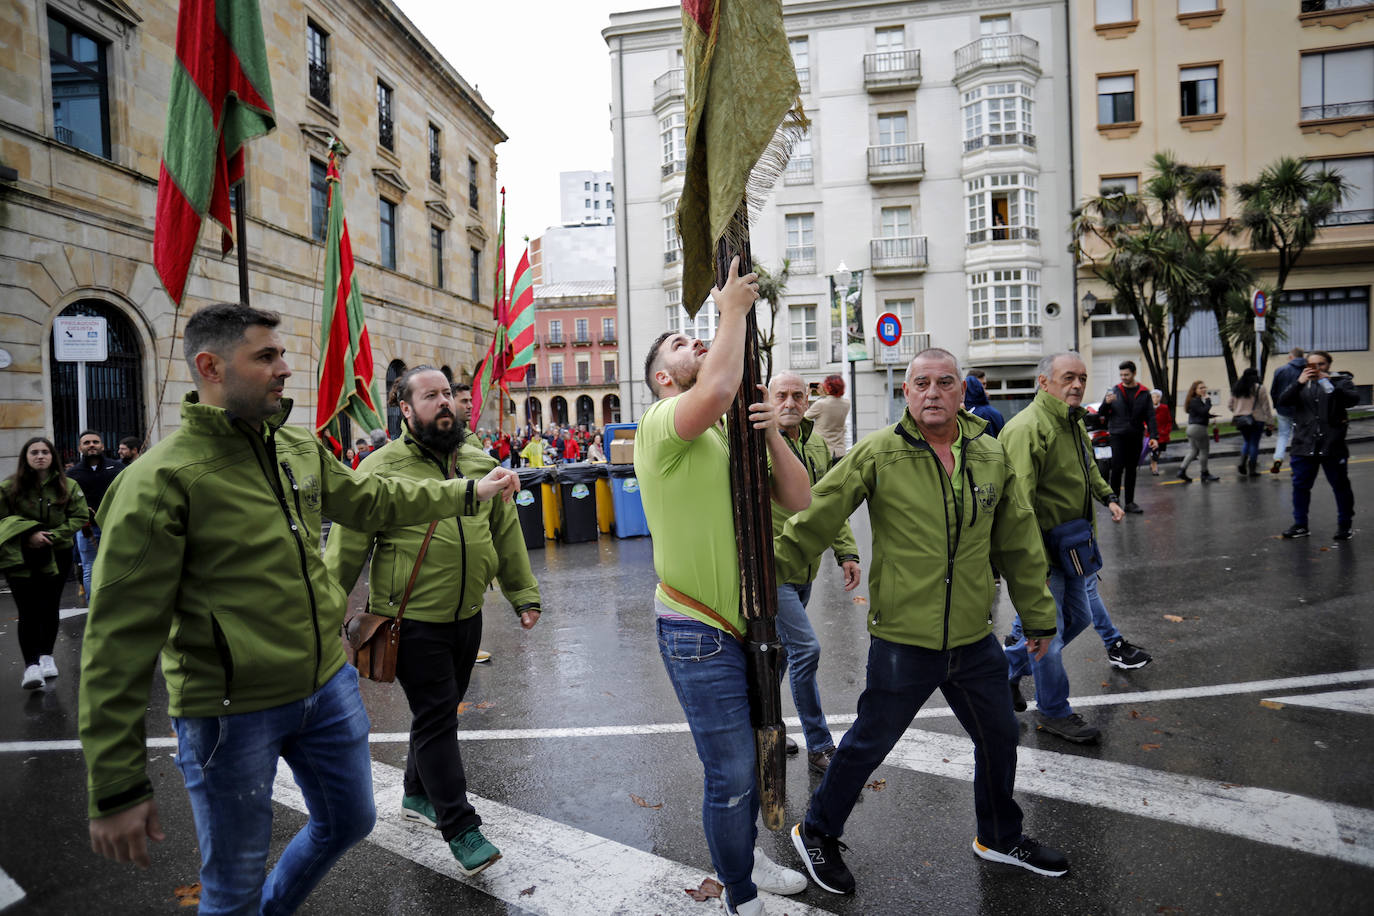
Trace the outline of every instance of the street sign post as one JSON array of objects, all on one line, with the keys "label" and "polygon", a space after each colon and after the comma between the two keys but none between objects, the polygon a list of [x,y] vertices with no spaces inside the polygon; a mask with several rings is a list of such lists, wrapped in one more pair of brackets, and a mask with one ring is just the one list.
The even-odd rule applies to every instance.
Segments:
[{"label": "street sign post", "polygon": [[76,362],[78,413],[78,431],[85,431],[87,423],[86,364],[90,362],[105,362],[108,357],[108,331],[106,318],[98,316],[60,316],[53,321],[54,355],[58,361]]},{"label": "street sign post", "polygon": [[[877,325],[877,336],[879,341],[887,349],[895,348],[900,342],[902,331],[900,319],[894,313],[885,313],[878,318]],[[886,382],[888,411],[888,421],[892,422],[893,392],[893,368],[891,358],[883,357],[886,364],[887,378]]]}]

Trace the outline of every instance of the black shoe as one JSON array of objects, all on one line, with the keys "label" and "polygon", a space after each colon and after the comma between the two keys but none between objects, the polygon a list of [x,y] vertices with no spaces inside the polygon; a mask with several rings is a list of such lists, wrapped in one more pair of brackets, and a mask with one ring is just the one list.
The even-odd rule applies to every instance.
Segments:
[{"label": "black shoe", "polygon": [[1248,463],[1248,474],[1252,477],[1259,477],[1259,472],[1257,468],[1257,459],[1252,458]]},{"label": "black shoe", "polygon": [[1282,532],[1283,539],[1291,539],[1302,538],[1310,536],[1310,531],[1305,525],[1294,524]]},{"label": "black shoe", "polygon": [[1095,743],[1101,735],[1100,730],[1090,725],[1076,712],[1063,717],[1049,717],[1038,711],[1035,717],[1039,728],[1069,741],[1082,744]]},{"label": "black shoe", "polygon": [[1240,476],[1245,477],[1249,475],[1249,472],[1247,462],[1243,461],[1238,465],[1238,472]]},{"label": "black shoe", "polygon": [[1010,679],[1010,689],[1012,701],[1012,705],[1015,712],[1024,712],[1027,708],[1027,703],[1021,691],[1020,687],[1021,677]]},{"label": "black shoe", "polygon": [[1189,483],[1192,482],[1192,478],[1187,475],[1186,472],[1180,471],[1176,476],[1177,479],[1185,483]]},{"label": "black shoe", "polygon": [[1118,638],[1108,649],[1107,653],[1110,664],[1115,667],[1129,670],[1143,667],[1152,661],[1152,657],[1139,647],[1131,644],[1122,638]]},{"label": "black shoe", "polygon": [[830,764],[836,749],[831,747],[824,750],[818,751],[808,751],[808,767],[810,771],[819,775],[824,775]]},{"label": "black shoe", "polygon": [[1125,512],[1133,514],[1142,514],[1143,510],[1139,505],[1133,502],[1129,502],[1124,507]]},{"label": "black shoe", "polygon": [[1272,464],[1269,472],[1272,474],[1276,474],[1280,473],[1282,465],[1282,460],[1275,460]]},{"label": "black shoe", "polygon": [[1017,843],[1006,849],[998,850],[983,844],[977,837],[973,842],[973,850],[977,856],[985,860],[1021,867],[1044,876],[1061,877],[1069,872],[1069,864],[1065,856],[1057,850],[1042,845],[1024,834]]},{"label": "black shoe", "polygon": [[799,747],[796,741],[789,736],[785,737],[786,745],[785,752],[787,756],[796,756],[799,752]]},{"label": "black shoe", "polygon": [[1350,526],[1341,526],[1333,537],[1335,540],[1342,541],[1350,540],[1353,536],[1353,532]]},{"label": "black shoe", "polygon": [[1211,475],[1209,472],[1201,476],[1201,481],[1205,483],[1218,482],[1222,479],[1215,475]]},{"label": "black shoe", "polygon": [[852,894],[856,888],[854,878],[842,859],[841,850],[847,850],[847,846],[836,838],[812,833],[805,828],[804,823],[798,823],[791,831],[792,841],[812,879],[824,890],[837,894]]}]

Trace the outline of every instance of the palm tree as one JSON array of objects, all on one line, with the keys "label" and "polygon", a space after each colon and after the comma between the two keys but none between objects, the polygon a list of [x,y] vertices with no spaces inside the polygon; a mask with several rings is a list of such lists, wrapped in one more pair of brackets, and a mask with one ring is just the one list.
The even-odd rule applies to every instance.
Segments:
[{"label": "palm tree", "polygon": [[766,335],[761,322],[758,328],[759,348],[764,360],[765,368],[763,376],[765,384],[772,379],[774,361],[773,352],[776,341],[776,320],[790,277],[790,260],[784,258],[781,268],[775,275],[757,261],[753,266],[754,271],[758,276],[759,302],[767,302],[769,309],[769,321]]}]

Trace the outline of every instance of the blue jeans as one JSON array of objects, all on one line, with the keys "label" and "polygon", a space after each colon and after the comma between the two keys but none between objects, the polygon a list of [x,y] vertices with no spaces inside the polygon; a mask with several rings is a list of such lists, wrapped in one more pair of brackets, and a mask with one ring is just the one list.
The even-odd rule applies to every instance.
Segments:
[{"label": "blue jeans", "polygon": [[1347,457],[1314,457],[1294,455],[1291,460],[1293,517],[1296,524],[1307,527],[1311,493],[1319,469],[1323,472],[1334,493],[1337,510],[1338,528],[1350,528],[1353,518],[1353,490],[1349,481]]},{"label": "blue jeans", "polygon": [[1294,425],[1294,418],[1277,413],[1277,430],[1274,457],[1275,462],[1281,462],[1287,454],[1287,450],[1291,442]]},{"label": "blue jeans", "polygon": [[1019,615],[1014,620],[1012,631],[1013,645],[1006,649],[1009,679],[1017,679],[1031,672],[1035,681],[1035,698],[1040,712],[1050,718],[1062,718],[1074,712],[1069,702],[1069,680],[1062,661],[1062,649],[1094,621],[1088,595],[1087,577],[1068,577],[1059,569],[1051,567],[1048,584],[1058,607],[1057,630],[1044,657],[1038,660],[1029,657]]},{"label": "blue jeans", "polygon": [[[92,596],[91,586],[93,565],[97,554],[101,533],[100,528],[92,522],[87,530],[77,532],[75,539],[81,565],[86,603],[89,608]],[[86,537],[88,531],[91,537]]]},{"label": "blue jeans", "polygon": [[[359,694],[357,669],[347,664],[320,689],[304,699],[260,711],[216,717],[172,718],[178,741],[177,761],[190,797],[202,855],[200,914],[283,914],[295,911],[344,852],[369,834],[376,820],[367,736],[371,725]],[[306,802],[310,819],[287,846],[270,875],[266,869],[273,822],[272,793],[278,758],[285,758]]]},{"label": "blue jeans", "polygon": [[777,633],[786,651],[786,660],[793,700],[800,718],[808,751],[816,752],[832,748],[834,743],[821,706],[816,674],[820,655],[820,645],[806,612],[812,585],[808,583],[804,585],[792,584],[779,584],[776,623]]},{"label": "blue jeans", "polygon": [[843,737],[821,783],[812,798],[805,818],[808,831],[839,837],[863,787],[912,722],[924,703],[938,687],[973,743],[975,752],[974,795],[978,839],[1001,849],[1021,838],[1022,813],[1013,796],[1019,728],[1011,707],[1004,654],[992,634],[975,643],[943,651],[895,643],[871,636],[865,689],[859,698],[856,721]]},{"label": "blue jeans", "polygon": [[1092,625],[1102,639],[1105,647],[1110,648],[1115,641],[1123,638],[1119,630],[1115,626],[1098,591],[1098,575],[1094,573],[1084,578],[1085,582],[1088,601],[1091,609]]},{"label": "blue jeans", "polygon": [[713,866],[735,908],[758,896],[751,878],[756,827],[760,806],[756,783],[756,746],[750,715],[744,646],[723,631],[694,620],[658,618],[657,623],[658,644],[665,668],[684,712],[704,771],[703,825]]},{"label": "blue jeans", "polygon": [[1256,422],[1247,429],[1241,432],[1242,442],[1241,446],[1240,459],[1242,463],[1258,459],[1260,442],[1264,431],[1264,425]]}]

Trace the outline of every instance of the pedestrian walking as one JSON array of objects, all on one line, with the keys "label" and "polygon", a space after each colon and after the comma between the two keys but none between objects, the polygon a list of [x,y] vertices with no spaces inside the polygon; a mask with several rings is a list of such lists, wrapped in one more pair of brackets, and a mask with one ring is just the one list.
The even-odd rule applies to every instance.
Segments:
[{"label": "pedestrian walking", "polygon": [[1301,347],[1293,347],[1289,353],[1289,360],[1275,371],[1269,391],[1276,416],[1276,424],[1277,432],[1273,460],[1270,467],[1270,474],[1279,473],[1291,442],[1294,426],[1295,412],[1293,408],[1279,403],[1281,395],[1295,382],[1307,365],[1306,354]]},{"label": "pedestrian walking", "polygon": [[1242,443],[1238,472],[1243,477],[1256,476],[1260,440],[1266,431],[1272,431],[1274,415],[1268,394],[1260,383],[1258,372],[1252,367],[1245,370],[1232,388],[1232,394],[1228,401],[1228,408],[1233,414],[1233,424],[1242,437]]},{"label": "pedestrian walking", "polygon": [[[79,701],[80,736],[87,768],[91,848],[107,858],[149,867],[148,839],[164,839],[146,763],[145,718],[159,652],[177,741],[176,760],[188,790],[202,859],[200,907],[207,913],[294,912],[342,854],[371,831],[375,821],[367,715],[338,634],[348,596],[330,580],[317,548],[323,517],[342,524],[399,526],[478,511],[480,503],[498,494],[513,495],[518,475],[500,469],[479,480],[411,481],[350,472],[306,429],[285,424],[292,404],[282,393],[289,375],[278,315],[239,304],[216,304],[198,310],[186,324],[182,346],[197,389],[182,400],[181,426],[114,481],[97,517],[107,536],[96,562],[94,600],[86,622]],[[274,816],[272,793],[279,758],[285,759],[305,800],[308,819],[267,871]]]},{"label": "pedestrian walking", "polygon": [[[498,849],[481,832],[482,819],[470,802],[457,732],[459,711],[481,643],[484,593],[495,578],[526,631],[539,621],[541,610],[539,588],[530,566],[515,506],[499,500],[483,504],[474,515],[444,518],[429,525],[400,527],[371,522],[332,525],[324,556],[329,572],[345,594],[351,591],[371,553],[369,612],[401,619],[396,676],[413,714],[400,807],[405,820],[438,828],[463,875],[476,875],[501,857]],[[490,458],[463,447],[466,423],[459,417],[448,379],[436,368],[421,366],[407,370],[394,384],[390,401],[401,411],[405,433],[377,452],[366,473],[388,479],[417,480],[480,479],[498,465]]]},{"label": "pedestrian walking", "polygon": [[1294,410],[1294,430],[1291,450],[1293,523],[1282,535],[1288,539],[1305,537],[1311,534],[1308,527],[1311,492],[1319,470],[1324,474],[1334,493],[1337,511],[1337,530],[1333,538],[1344,541],[1352,538],[1354,507],[1353,489],[1348,476],[1349,449],[1347,445],[1348,409],[1358,403],[1359,398],[1350,372],[1331,374],[1332,356],[1325,351],[1314,350],[1308,353],[1306,368],[1281,396],[1281,402]]},{"label": "pedestrian walking", "polygon": [[17,634],[24,665],[20,686],[30,690],[42,687],[46,679],[60,676],[53,655],[59,628],[60,599],[73,563],[73,540],[77,532],[91,517],[80,484],[64,475],[57,466],[55,445],[45,437],[33,437],[22,444],[16,472],[0,483],[0,566],[17,607]]},{"label": "pedestrian walking", "polygon": [[104,496],[116,476],[125,469],[125,464],[106,457],[101,436],[93,430],[85,430],[79,439],[80,460],[65,472],[68,477],[78,483],[85,498],[91,517],[76,535],[76,545],[82,569],[83,592],[88,607],[92,596],[92,571],[101,540],[101,530],[92,518],[99,510]]},{"label": "pedestrian walking", "polygon": [[1186,473],[1193,460],[1198,460],[1200,469],[1199,479],[1203,482],[1217,482],[1220,478],[1209,473],[1208,464],[1211,441],[1209,434],[1208,425],[1214,416],[1211,412],[1212,406],[1206,383],[1199,379],[1190,386],[1184,403],[1188,418],[1186,433],[1189,444],[1189,453],[1182,463],[1177,478],[1188,484],[1192,479]]},{"label": "pedestrian walking", "polygon": [[1152,476],[1159,476],[1159,462],[1163,457],[1171,438],[1174,422],[1173,413],[1168,404],[1163,402],[1163,392],[1159,389],[1152,389],[1151,397],[1155,414],[1157,436],[1157,445],[1150,449],[1150,468]]},{"label": "pedestrian walking", "polygon": [[846,453],[846,427],[850,414],[850,402],[845,396],[845,382],[841,376],[833,374],[826,377],[821,383],[822,397],[811,403],[804,418],[814,420],[816,432],[825,440],[832,456],[837,460]]},{"label": "pedestrian walking", "polygon": [[1108,390],[1099,409],[1100,422],[1106,424],[1112,455],[1109,474],[1109,483],[1112,493],[1124,498],[1124,511],[1139,514],[1143,511],[1134,500],[1137,471],[1147,436],[1149,449],[1157,447],[1157,431],[1155,414],[1148,391],[1136,381],[1136,364],[1129,359],[1119,363],[1120,383]]},{"label": "pedestrian walking", "polygon": [[[745,318],[758,296],[757,274],[738,275],[739,257],[732,259],[727,282],[710,293],[718,308],[718,328],[709,350],[702,341],[672,331],[661,335],[648,347],[644,379],[655,399],[640,419],[635,442],[634,466],[653,543],[654,566],[660,580],[653,598],[660,655],[688,723],[704,773],[703,826],[713,867],[723,887],[727,912],[756,916],[764,910],[758,891],[796,895],[807,888],[804,875],[771,862],[755,844],[760,804],[744,645],[740,636],[746,626],[740,608],[740,571],[735,540],[729,445],[721,419],[736,398],[743,374]],[[811,497],[807,472],[778,432],[774,408],[767,401],[749,406],[753,428],[765,430],[771,463],[771,494],[789,512],[806,507]]]},{"label": "pedestrian walking", "polygon": [[911,724],[916,713],[938,687],[973,743],[976,831],[971,850],[982,859],[1022,867],[1050,877],[1068,873],[1066,857],[1023,834],[1022,811],[1013,798],[1019,729],[1009,699],[1006,658],[992,630],[990,612],[996,596],[988,564],[995,561],[1025,622],[1030,652],[1043,656],[1055,634],[1055,602],[1045,584],[1045,554],[1028,495],[1000,442],[984,434],[986,422],[961,409],[965,388],[955,356],[934,347],[920,352],[909,364],[902,389],[908,406],[899,422],[864,437],[814,488],[812,505],[789,520],[775,543],[778,574],[792,577],[832,544],[849,515],[866,501],[874,531],[867,678],[855,722],[842,739],[802,821],[792,830],[793,843],[813,879],[831,893],[853,893],[856,881],[842,858],[840,836],[866,782]]},{"label": "pedestrian walking", "polygon": [[603,447],[603,435],[597,432],[587,450],[587,458],[588,462],[604,463],[608,460]]}]

